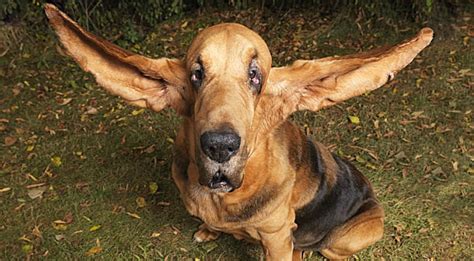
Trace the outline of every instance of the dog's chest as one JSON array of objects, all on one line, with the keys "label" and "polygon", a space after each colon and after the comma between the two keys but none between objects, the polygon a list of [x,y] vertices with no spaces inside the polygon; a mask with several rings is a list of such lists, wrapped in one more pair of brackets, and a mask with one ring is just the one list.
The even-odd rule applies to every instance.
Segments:
[{"label": "dog's chest", "polygon": [[[260,241],[260,235],[256,232],[263,229],[268,230],[274,230],[281,226],[280,221],[273,218],[280,213],[284,213],[285,217],[288,210],[287,205],[278,204],[284,195],[289,198],[289,193],[269,187],[269,191],[263,191],[255,195],[248,199],[243,199],[242,201],[230,200],[226,197],[229,195],[221,195],[214,193],[210,193],[205,190],[198,184],[189,184],[188,197],[183,197],[186,207],[190,214],[199,218],[211,228],[215,230],[231,234],[238,239],[244,239],[252,241]],[[237,203],[229,204],[229,200]]]}]

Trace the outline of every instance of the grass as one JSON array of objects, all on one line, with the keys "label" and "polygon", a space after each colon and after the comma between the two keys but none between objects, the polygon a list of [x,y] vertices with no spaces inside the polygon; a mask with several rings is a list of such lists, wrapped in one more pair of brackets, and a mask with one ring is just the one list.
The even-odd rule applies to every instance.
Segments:
[{"label": "grass", "polygon": [[[257,260],[262,254],[260,248],[225,236],[212,243],[200,244],[192,242],[192,234],[200,223],[187,214],[170,177],[172,142],[180,120],[170,109],[158,114],[131,107],[97,87],[90,75],[84,73],[69,59],[57,54],[55,36],[45,27],[15,45],[0,60],[0,193],[0,259],[48,258],[57,260],[90,258],[113,259],[188,259]],[[385,235],[381,241],[358,254],[355,259],[470,259],[473,255],[473,148],[472,97],[474,53],[467,21],[461,19],[450,27],[436,26],[436,37],[431,46],[426,50],[390,84],[376,91],[317,113],[301,112],[292,116],[307,132],[339,154],[351,160],[371,181],[386,212]],[[415,33],[423,25],[400,22],[396,25],[382,21],[364,20],[358,25],[319,17],[306,11],[294,11],[283,14],[254,15],[253,11],[227,12],[223,11],[200,16],[191,14],[162,23],[141,42],[126,47],[154,57],[167,56],[181,57],[198,29],[223,21],[241,22],[261,33],[273,53],[275,65],[284,65],[297,58],[311,58],[352,53],[374,46],[396,42]],[[362,123],[356,125],[348,122],[348,116],[358,116]],[[308,256],[309,261],[322,259],[314,253]],[[31,199],[35,192],[42,197]],[[43,183],[38,189],[30,186]]]}]

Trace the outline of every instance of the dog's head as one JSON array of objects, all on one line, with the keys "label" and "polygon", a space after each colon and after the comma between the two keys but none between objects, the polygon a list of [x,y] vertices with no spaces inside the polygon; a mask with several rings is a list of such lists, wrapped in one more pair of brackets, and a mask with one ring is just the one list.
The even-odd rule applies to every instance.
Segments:
[{"label": "dog's head", "polygon": [[86,31],[52,5],[46,4],[45,10],[51,24],[69,55],[73,57],[85,71],[91,72],[101,86],[132,104],[158,111],[166,107],[172,107],[193,124],[194,135],[191,139],[195,149],[192,154],[199,168],[199,182],[218,192],[227,192],[239,187],[245,174],[243,170],[249,157],[271,135],[271,131],[296,110],[317,110],[377,88],[393,78],[397,72],[411,62],[418,53],[430,43],[433,34],[430,28],[422,29],[416,37],[396,46],[350,56],[325,58],[317,60],[300,60],[287,67],[272,68],[271,56],[267,46],[259,35],[246,27],[236,24],[220,24],[201,31],[191,45],[184,61],[164,58],[152,59],[126,51]]},{"label": "dog's head", "polygon": [[220,24],[203,30],[194,40],[188,51],[186,59],[186,70],[188,74],[194,102],[191,108],[195,131],[196,158],[200,172],[200,184],[219,190],[228,191],[240,186],[242,181],[243,169],[253,147],[251,140],[252,124],[259,98],[264,89],[271,67],[271,55],[265,43],[258,34],[239,24]]}]

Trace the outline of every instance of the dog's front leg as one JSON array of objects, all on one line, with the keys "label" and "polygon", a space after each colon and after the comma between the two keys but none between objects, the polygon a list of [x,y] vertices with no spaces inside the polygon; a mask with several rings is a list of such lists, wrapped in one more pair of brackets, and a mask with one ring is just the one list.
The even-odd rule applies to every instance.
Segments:
[{"label": "dog's front leg", "polygon": [[195,232],[193,236],[194,240],[199,243],[204,242],[206,242],[214,240],[218,238],[221,232],[211,229],[209,226],[204,223],[200,225],[198,231]]},{"label": "dog's front leg", "polygon": [[266,233],[262,232],[260,233],[262,245],[265,253],[266,260],[271,261],[282,260],[289,261],[293,259],[293,249],[292,230],[291,226],[286,225],[276,232],[270,233]]}]

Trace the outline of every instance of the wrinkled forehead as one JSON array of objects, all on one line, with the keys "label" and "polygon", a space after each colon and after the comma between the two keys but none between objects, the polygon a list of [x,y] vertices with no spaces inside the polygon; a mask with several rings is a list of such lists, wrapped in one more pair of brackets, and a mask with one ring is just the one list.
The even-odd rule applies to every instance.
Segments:
[{"label": "wrinkled forehead", "polygon": [[258,34],[244,26],[237,24],[221,24],[207,28],[200,32],[193,41],[188,51],[186,59],[188,68],[194,63],[199,60],[204,64],[211,63],[213,67],[225,67],[229,60],[236,65],[242,63],[249,63],[251,59],[256,58],[261,66],[265,69],[271,67],[271,55],[265,42]]}]

